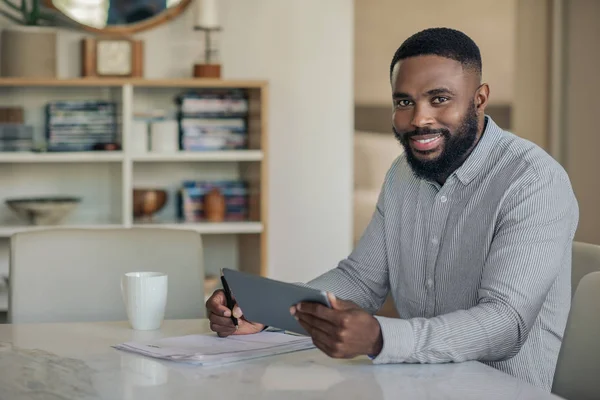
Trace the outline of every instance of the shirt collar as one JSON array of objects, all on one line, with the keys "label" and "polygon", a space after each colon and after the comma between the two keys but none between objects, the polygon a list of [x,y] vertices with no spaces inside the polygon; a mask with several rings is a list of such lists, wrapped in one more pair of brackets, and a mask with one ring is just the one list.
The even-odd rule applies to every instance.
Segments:
[{"label": "shirt collar", "polygon": [[485,116],[486,124],[484,132],[479,141],[471,153],[459,168],[454,173],[457,177],[464,185],[468,185],[482,170],[484,165],[486,162],[491,151],[500,139],[503,131],[488,115]]}]

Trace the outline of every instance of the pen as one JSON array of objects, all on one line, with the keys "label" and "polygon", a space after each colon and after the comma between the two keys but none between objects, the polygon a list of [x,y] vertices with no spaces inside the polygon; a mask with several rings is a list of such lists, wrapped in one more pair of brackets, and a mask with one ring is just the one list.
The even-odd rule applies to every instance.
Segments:
[{"label": "pen", "polygon": [[222,272],[221,273],[221,280],[226,298],[227,303],[227,307],[231,310],[232,314],[231,313],[231,318],[236,328],[236,331],[239,327],[238,326],[238,320],[233,315],[233,311],[234,303],[233,301],[231,292],[229,287]]}]

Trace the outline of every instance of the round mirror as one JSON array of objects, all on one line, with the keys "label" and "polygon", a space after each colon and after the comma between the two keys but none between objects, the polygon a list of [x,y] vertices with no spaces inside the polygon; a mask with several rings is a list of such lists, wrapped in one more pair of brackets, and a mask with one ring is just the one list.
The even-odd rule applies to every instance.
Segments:
[{"label": "round mirror", "polygon": [[169,20],[178,15],[190,4],[191,0],[44,0],[46,6],[55,9],[85,29],[99,33],[116,34],[130,34],[154,27]]}]

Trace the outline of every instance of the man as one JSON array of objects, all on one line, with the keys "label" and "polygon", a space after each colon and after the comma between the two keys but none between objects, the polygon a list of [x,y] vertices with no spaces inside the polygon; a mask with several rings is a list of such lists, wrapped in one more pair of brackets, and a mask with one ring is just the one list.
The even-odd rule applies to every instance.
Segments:
[{"label": "man", "polygon": [[[395,53],[390,67],[393,107],[393,132],[406,151],[389,168],[371,221],[353,252],[334,269],[311,281],[308,285],[331,292],[332,309],[309,303],[296,305],[291,311],[312,337],[316,346],[330,356],[343,358],[366,354],[376,363],[436,363],[478,360],[550,391],[558,354],[570,306],[571,246],[579,215],[578,206],[567,175],[560,165],[537,146],[499,128],[485,112],[489,96],[489,86],[481,83],[481,57],[477,45],[463,33],[450,29],[436,28],[422,31],[407,39]],[[243,320],[237,333],[231,324],[222,293],[216,292],[207,303],[212,329],[222,336],[260,331],[264,326]],[[388,293],[392,294],[400,319],[372,315],[383,305]]]}]

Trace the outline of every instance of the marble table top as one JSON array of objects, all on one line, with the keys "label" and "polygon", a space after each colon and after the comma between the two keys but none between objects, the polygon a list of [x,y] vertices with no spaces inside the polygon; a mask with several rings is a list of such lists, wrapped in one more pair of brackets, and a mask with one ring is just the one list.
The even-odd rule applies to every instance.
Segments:
[{"label": "marble table top", "polygon": [[534,399],[538,400],[559,398],[478,362],[436,365],[373,365],[366,357],[347,360],[330,359],[317,349],[215,367],[203,367],[159,360],[114,349],[109,346],[127,341],[208,332],[207,320],[169,320],[157,331],[143,332],[132,330],[126,322],[0,325],[0,399],[18,400],[33,399],[63,400],[68,399],[86,400],[99,399],[167,399],[171,400],[202,399],[236,400],[273,399],[328,399],[332,400],[365,399],[462,399]]}]

